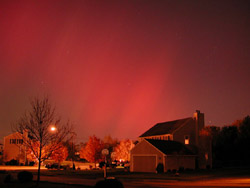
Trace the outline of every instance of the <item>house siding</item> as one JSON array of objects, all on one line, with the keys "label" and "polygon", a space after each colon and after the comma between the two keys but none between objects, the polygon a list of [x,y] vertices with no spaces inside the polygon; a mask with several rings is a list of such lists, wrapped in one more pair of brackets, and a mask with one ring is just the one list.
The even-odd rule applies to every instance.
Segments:
[{"label": "house siding", "polygon": [[[3,158],[5,162],[7,162],[13,159],[19,161],[19,163],[25,163],[25,147],[21,142],[17,141],[18,140],[22,140],[22,135],[19,133],[14,133],[5,137],[4,138],[4,147]],[[17,140],[16,141],[16,143],[13,143],[12,139],[13,140]]]},{"label": "house siding", "polygon": [[165,156],[166,166],[165,164],[164,170],[165,172],[169,170],[177,170],[182,167],[185,169],[195,169],[195,156],[176,155],[167,155],[169,156]]},{"label": "house siding", "polygon": [[[155,170],[157,166],[158,163],[164,163],[164,154],[157,149],[152,145],[146,141],[144,140],[143,140],[134,147],[131,151],[131,164],[130,171],[133,172],[155,172]],[[148,161],[149,158],[152,158],[154,155],[155,160],[151,161]],[[148,162],[142,163],[143,161],[147,161]],[[141,162],[138,160],[140,157],[141,161]],[[154,165],[154,167],[152,170],[152,165]]]},{"label": "house siding", "polygon": [[173,135],[173,140],[185,144],[184,140],[184,136],[187,135],[189,135],[189,140],[190,138],[189,144],[191,145],[195,145],[195,139],[196,135],[194,134],[196,134],[195,129],[195,122],[194,120],[187,123],[187,124],[175,131],[175,133]]}]

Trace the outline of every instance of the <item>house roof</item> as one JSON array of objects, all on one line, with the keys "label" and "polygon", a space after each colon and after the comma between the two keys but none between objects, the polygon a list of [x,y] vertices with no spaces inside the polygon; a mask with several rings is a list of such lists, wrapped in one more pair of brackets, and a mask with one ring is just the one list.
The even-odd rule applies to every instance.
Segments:
[{"label": "house roof", "polygon": [[182,119],[171,121],[160,123],[158,123],[141,135],[140,137],[154,136],[157,135],[171,134],[175,132],[175,130],[176,130],[181,127],[185,124],[190,123],[194,120],[193,119],[192,117],[188,118]]},{"label": "house roof", "polygon": [[144,139],[159,150],[163,153],[167,155],[171,155],[175,154],[182,155],[194,155],[194,153],[190,150],[183,144],[179,142],[167,140],[160,140],[148,139]]}]

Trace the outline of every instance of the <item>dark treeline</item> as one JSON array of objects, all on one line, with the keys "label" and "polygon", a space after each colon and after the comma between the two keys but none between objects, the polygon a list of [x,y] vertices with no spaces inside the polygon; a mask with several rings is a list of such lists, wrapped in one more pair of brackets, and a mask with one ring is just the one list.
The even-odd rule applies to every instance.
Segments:
[{"label": "dark treeline", "polygon": [[210,133],[212,141],[213,162],[213,166],[214,168],[219,167],[242,166],[250,166],[250,117],[248,116],[243,119],[244,120],[239,120],[235,121],[232,125],[222,127],[210,126],[206,127],[206,130]]}]

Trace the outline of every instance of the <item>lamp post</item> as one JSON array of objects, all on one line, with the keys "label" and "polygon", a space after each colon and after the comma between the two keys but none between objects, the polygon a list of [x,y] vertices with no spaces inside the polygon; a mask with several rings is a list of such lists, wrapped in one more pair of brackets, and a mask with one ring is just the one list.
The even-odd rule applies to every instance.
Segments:
[{"label": "lamp post", "polygon": [[71,160],[72,158],[72,169],[75,170],[75,162],[74,164],[75,156],[75,150],[74,143],[74,139],[76,135],[76,133],[75,132],[71,132],[72,137],[71,135],[72,141],[72,153],[70,154],[72,154],[71,158],[72,156]]},{"label": "lamp post", "polygon": [[102,151],[102,155],[106,156],[105,157],[105,161],[104,170],[104,177],[106,180],[107,174],[107,167],[106,163],[107,163],[106,157],[109,153],[109,150],[107,149],[103,149]]}]

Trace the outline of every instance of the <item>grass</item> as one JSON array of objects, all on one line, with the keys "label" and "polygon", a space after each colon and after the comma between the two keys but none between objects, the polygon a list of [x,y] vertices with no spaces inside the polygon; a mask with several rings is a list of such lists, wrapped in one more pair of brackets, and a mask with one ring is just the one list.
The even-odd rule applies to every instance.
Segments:
[{"label": "grass", "polygon": [[[110,177],[115,177],[119,179],[124,181],[129,180],[136,180],[155,179],[185,181],[194,181],[199,180],[220,178],[231,177],[250,177],[250,168],[222,168],[220,169],[203,170],[185,171],[181,173],[177,176],[173,173],[165,173],[161,174],[151,173],[132,173],[128,172],[123,169],[108,169],[107,174]],[[52,176],[63,178],[69,178],[90,179],[98,179],[103,177],[103,170],[46,170],[41,171],[41,176]],[[15,188],[13,187],[22,188],[31,188],[36,187],[35,182],[28,183],[24,184],[18,182],[16,177],[17,171],[11,171],[11,172],[15,180],[10,183],[3,183],[3,178],[8,172],[0,173],[0,187],[7,188]],[[85,188],[89,188],[92,186],[78,185],[72,185],[56,183],[46,182],[41,182],[38,188],[46,188],[50,187],[55,188],[75,188],[80,187]],[[37,171],[32,171],[33,175],[37,175]]]},{"label": "grass", "polygon": [[[250,176],[250,168],[222,168],[220,169],[200,170],[186,171],[180,172],[178,176],[174,173],[165,173],[161,174],[151,173],[135,173],[137,172],[132,173],[127,171],[124,171],[124,169],[108,169],[107,172],[107,176],[110,177],[115,177],[119,179],[125,179],[123,180],[130,179],[164,179],[184,181],[190,181],[194,180],[214,178],[225,177],[249,176]],[[76,171],[70,170],[47,170],[41,172],[42,177],[43,176],[49,176],[66,177],[70,177],[86,179],[95,179],[102,178],[103,176],[103,170],[79,170],[81,171],[75,170]],[[32,173],[36,175],[36,172]]]},{"label": "grass", "polygon": [[45,182],[40,182],[38,186],[37,187],[36,182],[25,183],[21,183],[17,181],[16,182],[12,182],[7,184],[8,183],[2,184],[0,184],[0,187],[3,188],[81,188],[79,187],[84,188],[91,188],[91,186],[80,185],[64,184],[57,183]]},{"label": "grass", "polygon": [[[18,171],[13,171],[9,172],[4,172],[0,173],[0,187],[3,188],[80,188],[78,187],[85,188],[91,188],[91,186],[82,185],[72,184],[53,183],[51,182],[41,181],[38,186],[34,178],[32,182],[20,183],[17,179],[17,175]],[[10,182],[4,182],[5,177],[9,174],[11,174],[11,178]]]}]

